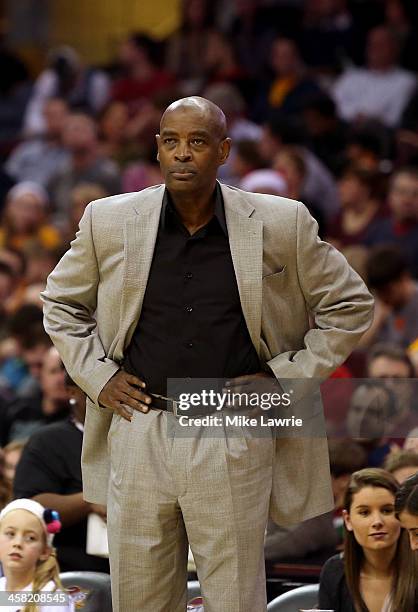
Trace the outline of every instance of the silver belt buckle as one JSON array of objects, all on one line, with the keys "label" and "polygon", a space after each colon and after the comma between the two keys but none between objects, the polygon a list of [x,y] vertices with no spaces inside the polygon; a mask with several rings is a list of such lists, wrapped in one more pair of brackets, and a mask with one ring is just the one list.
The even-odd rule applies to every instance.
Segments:
[{"label": "silver belt buckle", "polygon": [[171,400],[172,402],[173,409],[173,413],[176,419],[177,417],[178,419],[178,408],[179,402],[175,400]]}]

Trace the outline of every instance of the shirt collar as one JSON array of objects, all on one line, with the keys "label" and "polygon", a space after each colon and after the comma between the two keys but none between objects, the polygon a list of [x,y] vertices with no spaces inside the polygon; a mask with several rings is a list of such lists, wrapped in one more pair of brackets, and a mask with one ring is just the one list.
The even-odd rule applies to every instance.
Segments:
[{"label": "shirt collar", "polygon": [[[226,236],[228,236],[223,197],[219,182],[216,182],[215,193],[215,199],[214,216],[217,220],[222,230]],[[166,187],[164,194],[160,220],[161,228],[164,229],[167,227],[167,214],[173,214],[178,215],[170,195]]]}]

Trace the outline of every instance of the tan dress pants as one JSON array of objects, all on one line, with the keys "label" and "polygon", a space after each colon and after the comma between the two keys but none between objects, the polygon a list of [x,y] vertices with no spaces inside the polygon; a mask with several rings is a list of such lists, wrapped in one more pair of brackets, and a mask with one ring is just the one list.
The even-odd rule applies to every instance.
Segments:
[{"label": "tan dress pants", "polygon": [[111,473],[108,492],[108,529],[113,605],[114,612],[184,612],[186,608],[187,562],[188,543],[192,549],[204,600],[205,612],[266,612],[265,573],[263,547],[272,482],[272,467],[274,444],[271,435],[260,437],[249,429],[216,427],[212,429],[196,427],[191,429],[180,426],[174,415],[157,409],[145,414],[135,411],[131,423],[114,414],[107,441],[111,458]]}]

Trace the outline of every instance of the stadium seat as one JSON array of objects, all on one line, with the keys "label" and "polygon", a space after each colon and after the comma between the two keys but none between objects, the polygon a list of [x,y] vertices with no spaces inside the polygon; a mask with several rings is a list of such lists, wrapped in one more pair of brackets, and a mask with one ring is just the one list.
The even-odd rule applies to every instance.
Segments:
[{"label": "stadium seat", "polygon": [[279,596],[268,604],[267,608],[267,612],[293,612],[301,608],[312,608],[317,604],[319,587],[318,583],[300,587],[287,592]]},{"label": "stadium seat", "polygon": [[63,586],[67,589],[76,605],[76,609],[85,612],[112,612],[111,587],[111,583],[110,576],[106,573],[83,571],[62,572],[60,576]]}]

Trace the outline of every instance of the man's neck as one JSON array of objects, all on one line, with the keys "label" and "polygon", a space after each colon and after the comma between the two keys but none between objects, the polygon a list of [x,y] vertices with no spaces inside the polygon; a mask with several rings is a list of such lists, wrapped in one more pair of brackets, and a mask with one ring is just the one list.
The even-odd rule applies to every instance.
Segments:
[{"label": "man's neck", "polygon": [[211,195],[193,194],[176,194],[170,193],[175,208],[182,222],[191,234],[196,232],[208,223],[213,216],[215,207],[215,185]]}]

